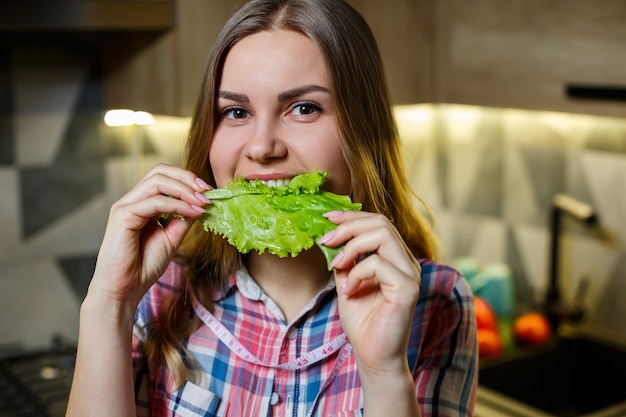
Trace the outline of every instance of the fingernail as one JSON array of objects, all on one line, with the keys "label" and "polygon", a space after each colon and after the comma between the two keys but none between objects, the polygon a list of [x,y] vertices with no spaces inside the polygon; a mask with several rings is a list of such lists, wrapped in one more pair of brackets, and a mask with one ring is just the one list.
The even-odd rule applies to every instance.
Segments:
[{"label": "fingernail", "polygon": [[206,213],[206,209],[203,208],[195,205],[191,205],[192,209],[193,209],[198,212],[202,213]]},{"label": "fingernail", "polygon": [[198,177],[195,180],[196,184],[197,184],[204,189],[207,190],[211,189],[211,188],[202,178]]},{"label": "fingernail", "polygon": [[324,244],[326,243],[336,236],[337,232],[334,230],[331,231],[327,233],[319,239],[319,243]]},{"label": "fingernail", "polygon": [[344,254],[342,250],[341,252],[338,253],[330,264],[331,268],[335,268],[343,259],[344,258]]},{"label": "fingernail", "polygon": [[322,217],[329,218],[336,217],[340,215],[341,211],[335,210],[336,211],[332,211],[325,213],[321,214],[324,216]]},{"label": "fingernail", "polygon": [[195,195],[198,199],[206,204],[210,204],[210,200],[205,196],[201,193],[197,192],[195,192]]},{"label": "fingernail", "polygon": [[341,285],[340,292],[341,295],[346,295],[347,293],[348,286],[346,281]]}]

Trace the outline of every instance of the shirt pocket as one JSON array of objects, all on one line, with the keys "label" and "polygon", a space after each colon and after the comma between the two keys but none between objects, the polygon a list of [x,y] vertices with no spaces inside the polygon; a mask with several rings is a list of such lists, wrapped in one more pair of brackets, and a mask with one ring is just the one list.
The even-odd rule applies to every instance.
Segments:
[{"label": "shirt pocket", "polygon": [[187,381],[180,390],[176,391],[170,398],[168,402],[168,409],[172,412],[172,416],[181,417],[227,417],[229,403],[221,399],[218,395],[199,386]]}]

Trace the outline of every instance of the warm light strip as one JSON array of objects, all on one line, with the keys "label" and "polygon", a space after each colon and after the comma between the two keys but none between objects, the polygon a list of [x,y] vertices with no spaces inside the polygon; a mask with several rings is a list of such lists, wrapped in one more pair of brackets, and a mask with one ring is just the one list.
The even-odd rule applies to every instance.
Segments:
[{"label": "warm light strip", "polygon": [[142,111],[136,111],[125,109],[114,109],[106,112],[104,116],[104,121],[107,126],[120,126],[143,125],[149,125],[154,123],[154,118],[150,113]]}]

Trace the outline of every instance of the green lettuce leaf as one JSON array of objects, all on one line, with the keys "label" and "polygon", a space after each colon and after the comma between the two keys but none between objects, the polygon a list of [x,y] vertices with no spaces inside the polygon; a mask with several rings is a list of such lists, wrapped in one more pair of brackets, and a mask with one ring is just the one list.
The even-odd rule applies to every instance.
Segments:
[{"label": "green lettuce leaf", "polygon": [[296,176],[286,185],[278,187],[269,187],[258,180],[248,181],[242,178],[238,178],[222,188],[207,191],[203,194],[213,203],[207,206],[207,213],[200,219],[205,231],[210,231],[224,237],[243,254],[253,250],[262,253],[266,251],[279,257],[296,256],[302,251],[310,248],[315,244],[322,250],[330,270],[330,262],[342,248],[329,248],[316,241],[337,226],[321,215],[333,210],[361,210],[361,204],[353,203],[349,196],[343,196],[320,190],[320,186],[325,182],[327,173],[314,172]]}]

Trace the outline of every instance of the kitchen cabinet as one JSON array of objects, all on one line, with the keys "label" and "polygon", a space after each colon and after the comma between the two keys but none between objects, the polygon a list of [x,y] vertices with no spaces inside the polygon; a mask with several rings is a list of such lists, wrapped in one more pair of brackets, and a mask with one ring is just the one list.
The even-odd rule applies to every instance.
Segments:
[{"label": "kitchen cabinet", "polygon": [[623,49],[626,44],[626,2],[611,0],[600,3],[583,0],[509,0],[505,1],[477,0],[470,2],[459,0],[439,0],[434,15],[437,27],[435,54],[435,77],[436,101],[491,106],[549,110],[617,116],[626,116],[626,103],[573,100],[565,95],[565,86],[572,82],[593,84],[626,86],[626,54]]},{"label": "kitchen cabinet", "polygon": [[[186,0],[176,2],[177,18],[175,28],[156,39],[134,35],[130,37],[121,35],[107,45],[105,57],[106,103],[108,108],[126,108],[149,111],[158,114],[189,116],[197,95],[208,53],[224,23],[241,0],[208,1],[204,0]],[[370,25],[379,43],[394,103],[402,104],[431,101],[433,96],[432,68],[433,26],[431,18],[434,7],[433,0],[390,0],[384,3],[377,0],[348,0],[354,7],[361,12]]]},{"label": "kitchen cabinet", "polygon": [[436,10],[436,0],[388,0],[384,2],[377,0],[348,0],[363,16],[370,26],[379,46],[392,98],[395,104],[408,104],[432,102],[435,97],[434,70],[434,53],[437,41],[433,17]]},{"label": "kitchen cabinet", "polygon": [[585,0],[554,0],[547,2],[539,0],[476,0],[472,2],[461,0],[390,0],[384,3],[374,0],[349,0],[365,17],[379,42],[394,102],[398,104],[433,102],[572,112],[622,117],[626,115],[626,103],[577,100],[566,97],[565,90],[569,83],[626,86],[626,54],[623,49],[626,42],[626,2],[609,0],[599,5]]},{"label": "kitchen cabinet", "polygon": [[[347,0],[366,18],[379,44],[393,100],[396,104],[437,102],[571,112],[626,117],[626,106],[623,102],[591,101],[568,98],[565,93],[567,83],[581,83],[626,86],[626,55],[623,48],[626,43],[626,3],[620,0],[606,0],[601,5],[585,0],[553,0],[549,2],[537,0],[477,0],[470,2],[459,0]],[[224,22],[241,0],[188,0],[176,2],[177,20],[175,29],[149,42],[134,38],[110,42],[107,55],[106,98],[108,107],[127,107],[162,114],[189,116],[195,100],[208,52]]]},{"label": "kitchen cabinet", "polygon": [[195,0],[176,1],[176,21],[175,28],[157,38],[135,34],[122,34],[107,44],[105,51],[105,99],[107,108],[126,108],[147,111],[157,114],[184,116],[190,116],[199,89],[205,64],[211,47],[224,23],[241,0],[221,0],[217,1]]}]

